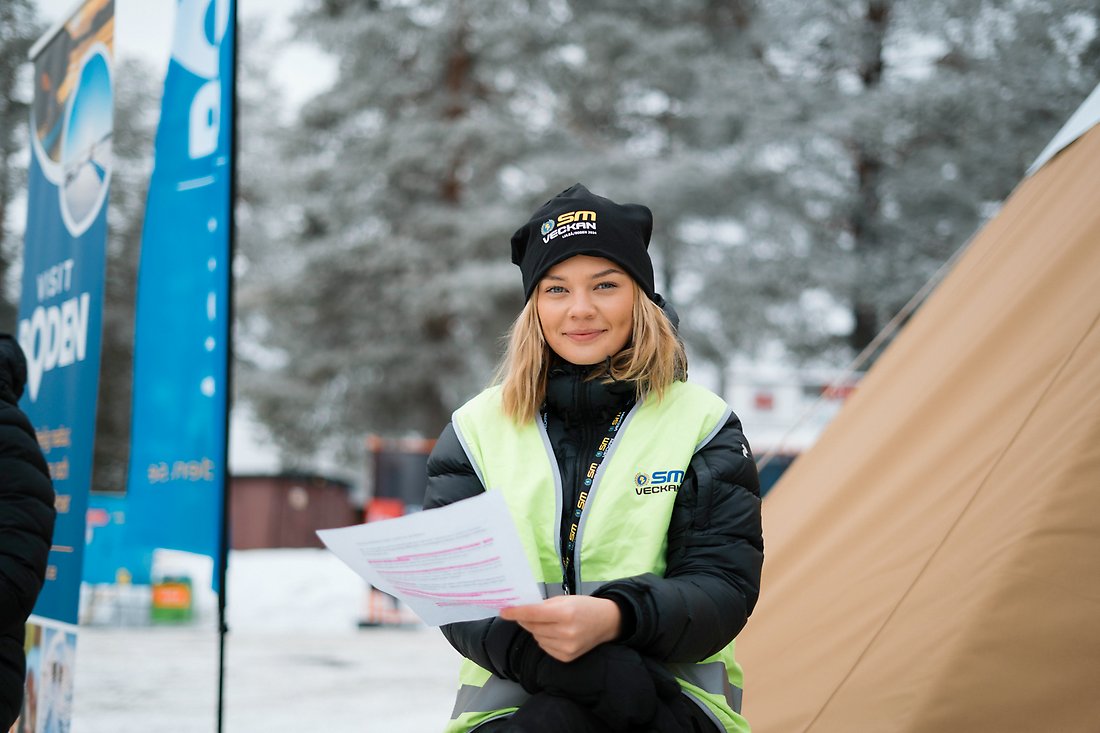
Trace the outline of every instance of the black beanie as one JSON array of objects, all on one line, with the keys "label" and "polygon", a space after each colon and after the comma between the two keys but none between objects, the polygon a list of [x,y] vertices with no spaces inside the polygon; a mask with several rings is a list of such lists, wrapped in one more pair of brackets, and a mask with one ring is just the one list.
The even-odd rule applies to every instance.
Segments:
[{"label": "black beanie", "polygon": [[551,267],[575,255],[587,255],[606,258],[618,264],[634,279],[650,299],[655,299],[653,266],[647,250],[652,230],[652,213],[648,207],[638,204],[618,204],[606,198],[594,195],[579,182],[548,201],[534,213],[529,221],[514,233],[511,240],[512,262],[520,267],[525,296],[528,300],[539,281]]}]

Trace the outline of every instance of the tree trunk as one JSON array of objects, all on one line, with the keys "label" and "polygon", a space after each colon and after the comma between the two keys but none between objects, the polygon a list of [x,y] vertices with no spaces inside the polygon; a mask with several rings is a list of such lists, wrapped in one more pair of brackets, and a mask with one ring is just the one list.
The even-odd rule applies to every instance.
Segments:
[{"label": "tree trunk", "polygon": [[[854,204],[849,223],[856,263],[861,265],[878,250],[882,248],[877,225],[881,203],[879,190],[882,162],[863,141],[852,141],[850,146],[857,187]],[[889,0],[867,0],[858,72],[864,93],[873,91],[881,82],[884,69],[883,50],[888,26],[890,4]],[[879,329],[879,315],[875,304],[870,298],[871,289],[860,282],[864,274],[860,265],[855,275],[856,280],[852,284],[852,302],[853,328],[848,337],[848,345],[858,353],[874,339]]]}]

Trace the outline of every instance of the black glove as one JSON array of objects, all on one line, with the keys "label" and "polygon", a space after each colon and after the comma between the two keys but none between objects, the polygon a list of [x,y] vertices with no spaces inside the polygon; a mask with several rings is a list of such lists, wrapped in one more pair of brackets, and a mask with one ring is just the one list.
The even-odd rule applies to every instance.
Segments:
[{"label": "black glove", "polygon": [[534,695],[542,690],[537,678],[539,665],[550,658],[539,646],[531,634],[514,622],[497,621],[501,624],[514,625],[516,630],[509,640],[505,656],[507,661],[498,665],[499,673],[506,678],[519,683],[528,693]]},{"label": "black glove", "polygon": [[693,704],[688,701],[675,677],[664,665],[649,657],[643,657],[646,668],[653,681],[658,698],[653,717],[643,728],[648,733],[691,733],[691,729],[683,727],[684,723],[690,725],[691,715],[687,706]]},{"label": "black glove", "polygon": [[588,708],[613,731],[627,731],[650,725],[658,706],[658,692],[650,671],[641,655],[631,648],[613,644],[602,644],[571,663],[560,662],[547,655],[537,663],[535,673],[536,691],[526,687],[529,692],[542,691],[570,699]]},{"label": "black glove", "polygon": [[643,662],[654,683],[655,690],[659,698],[666,701],[679,699],[682,695],[681,688],[674,675],[661,663],[650,657],[642,657]]}]

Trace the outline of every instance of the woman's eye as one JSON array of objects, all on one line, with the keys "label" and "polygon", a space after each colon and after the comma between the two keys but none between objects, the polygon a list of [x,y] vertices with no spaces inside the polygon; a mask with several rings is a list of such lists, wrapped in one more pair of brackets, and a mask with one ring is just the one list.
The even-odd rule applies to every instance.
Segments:
[{"label": "woman's eye", "polygon": [[597,284],[596,289],[606,289],[617,288],[618,284],[614,282],[606,281],[608,282],[602,282]]},{"label": "woman's eye", "polygon": [[557,285],[551,285],[546,288],[545,292],[549,294],[564,293],[565,291],[564,287]]}]

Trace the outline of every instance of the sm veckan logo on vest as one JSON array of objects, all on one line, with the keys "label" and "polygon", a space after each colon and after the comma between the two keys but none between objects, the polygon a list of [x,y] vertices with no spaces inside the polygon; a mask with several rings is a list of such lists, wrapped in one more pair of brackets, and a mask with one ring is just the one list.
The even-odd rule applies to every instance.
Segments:
[{"label": "sm veckan logo on vest", "polygon": [[635,492],[638,496],[657,494],[670,491],[677,492],[686,472],[680,470],[659,470],[651,473],[637,473],[634,479]]}]

